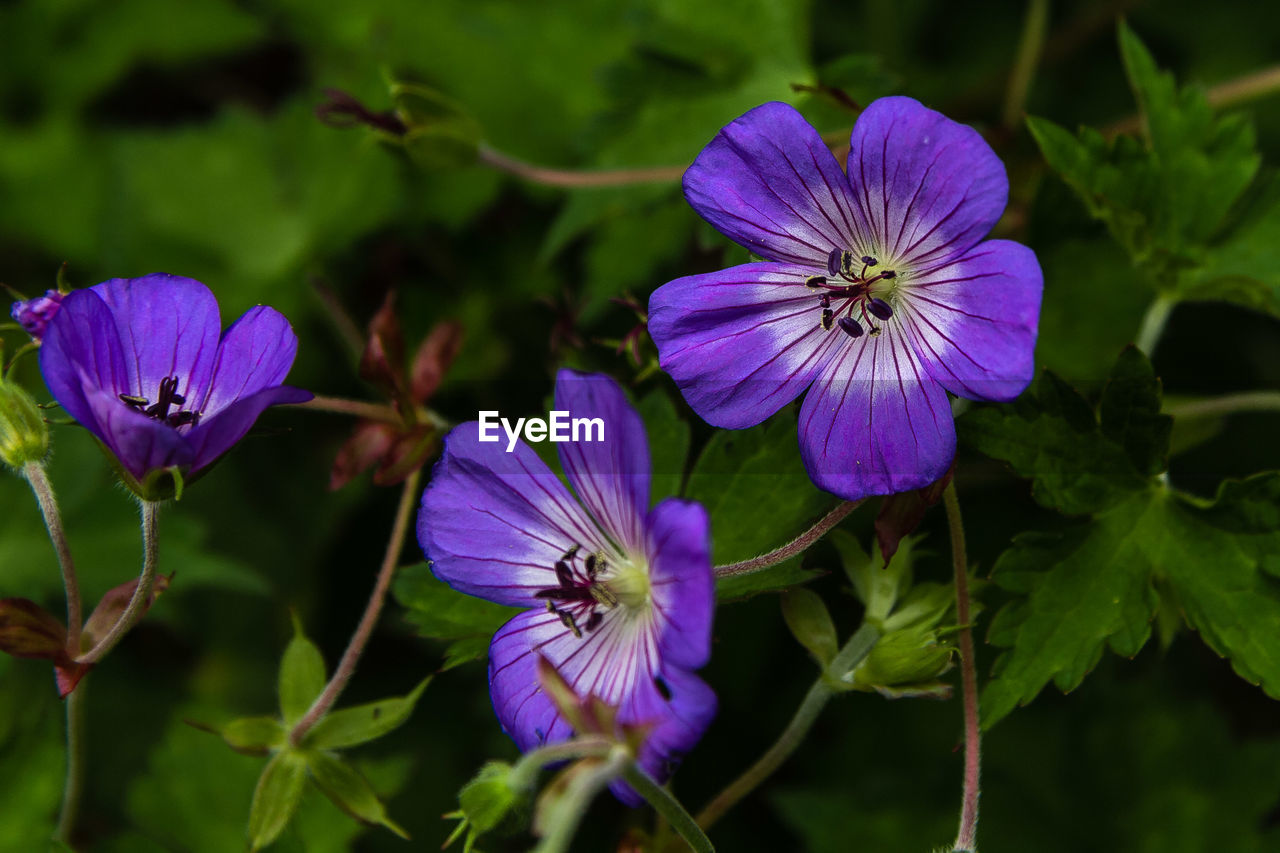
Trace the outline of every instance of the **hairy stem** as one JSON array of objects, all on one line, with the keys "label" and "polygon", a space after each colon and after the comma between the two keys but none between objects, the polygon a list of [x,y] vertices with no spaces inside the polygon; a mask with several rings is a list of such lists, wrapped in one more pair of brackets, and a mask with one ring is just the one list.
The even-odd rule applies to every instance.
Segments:
[{"label": "hairy stem", "polygon": [[666,789],[660,785],[632,760],[623,770],[623,779],[655,809],[686,842],[693,853],[714,853],[714,847],[703,831],[675,797]]},{"label": "hairy stem", "polygon": [[[1228,108],[1270,96],[1280,94],[1280,65],[1275,65],[1235,78],[1209,88],[1205,93],[1206,100],[1211,107],[1218,109]],[[1102,131],[1105,136],[1109,137],[1124,133],[1136,133],[1142,128],[1142,116],[1135,114],[1105,127]]]},{"label": "hairy stem", "polygon": [[1143,318],[1135,344],[1148,358],[1152,356],[1166,325],[1168,319],[1177,302],[1176,298],[1161,293],[1149,306]]},{"label": "hairy stem", "polygon": [[401,415],[391,406],[343,398],[315,395],[312,400],[295,405],[298,408],[349,415],[361,418],[398,424],[403,422]]},{"label": "hairy stem", "polygon": [[622,747],[615,747],[607,759],[595,767],[587,769],[574,777],[559,803],[554,806],[554,814],[548,824],[542,840],[535,849],[533,853],[560,853],[567,850],[586,811],[598,793],[606,786],[619,777],[633,760]]},{"label": "hairy stem", "polygon": [[83,682],[66,699],[67,741],[67,759],[63,798],[54,839],[71,847],[84,781],[84,706],[86,686]]},{"label": "hairy stem", "polygon": [[680,179],[687,167],[683,165],[585,171],[544,167],[525,162],[505,154],[485,144],[481,144],[478,151],[479,160],[486,165],[537,184],[566,188],[590,188],[613,187],[649,183],[674,182]]},{"label": "hairy stem", "polygon": [[512,768],[507,779],[513,788],[524,790],[533,788],[537,775],[548,765],[557,762],[588,757],[605,757],[612,751],[613,743],[604,737],[580,736],[571,740],[540,747],[525,753]]},{"label": "hairy stem", "polygon": [[35,462],[28,462],[23,468],[23,474],[30,484],[41,511],[60,566],[67,604],[67,647],[72,654],[78,653],[82,623],[82,605],[76,572],[54,492],[43,465]]},{"label": "hairy stem", "polygon": [[400,555],[403,549],[416,499],[421,473],[419,469],[404,481],[401,497],[384,557],[374,588],[364,613],[334,673],[322,692],[291,732],[290,741],[297,746],[307,732],[330,710],[352,677],[359,660],[376,624],[395,573]]},{"label": "hairy stem", "polygon": [[802,553],[814,544],[862,503],[858,501],[843,501],[805,532],[791,542],[775,550],[754,558],[730,564],[715,567],[715,575],[717,579],[752,573],[763,570]]},{"label": "hairy stem", "polygon": [[965,742],[962,805],[958,835],[953,850],[958,851],[975,851],[981,766],[980,743],[981,738],[975,657],[971,626],[971,612],[964,530],[954,481],[945,488],[944,499],[950,534],[955,582],[961,668]]},{"label": "hairy stem", "polygon": [[829,666],[811,687],[789,724],[777,740],[756,762],[712,800],[697,816],[697,824],[706,830],[738,802],[778,769],[803,741],[825,705],[838,690],[832,684],[832,680],[840,680],[859,665],[871,651],[880,636],[879,630],[871,624],[864,623],[839,652]]},{"label": "hairy stem", "polygon": [[1049,0],[1029,0],[1015,60],[1011,70],[1002,116],[1005,128],[1015,128],[1021,121],[1030,87],[1040,60],[1047,32]]},{"label": "hairy stem", "polygon": [[91,650],[75,659],[83,664],[96,663],[112,650],[115,646],[141,618],[146,611],[156,575],[157,563],[157,520],[160,502],[140,500],[142,537],[144,553],[143,565],[136,589],[125,610],[107,634]]},{"label": "hairy stem", "polygon": [[1273,411],[1280,412],[1280,391],[1259,391],[1233,394],[1166,405],[1163,413],[1179,418],[1209,417],[1242,412],[1258,412]]}]

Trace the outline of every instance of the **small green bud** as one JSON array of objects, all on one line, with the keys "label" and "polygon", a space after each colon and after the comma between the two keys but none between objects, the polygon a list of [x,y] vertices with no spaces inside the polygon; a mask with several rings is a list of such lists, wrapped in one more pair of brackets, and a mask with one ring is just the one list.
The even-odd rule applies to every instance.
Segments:
[{"label": "small green bud", "polygon": [[503,818],[523,801],[527,792],[518,790],[512,784],[510,778],[512,766],[501,761],[491,761],[485,765],[477,775],[459,791],[459,803],[463,814],[470,825],[479,834],[485,833],[499,825]]},{"label": "small green bud", "polygon": [[782,595],[782,612],[787,625],[796,638],[813,656],[824,670],[838,654],[838,643],[835,626],[823,601],[816,593],[799,586]]},{"label": "small green bud", "polygon": [[40,462],[47,455],[49,444],[48,428],[34,400],[19,386],[0,378],[0,460],[15,468],[20,468],[29,462]]},{"label": "small green bud", "polygon": [[881,638],[869,655],[854,672],[853,682],[855,689],[874,690],[893,696],[937,692],[932,681],[950,668],[954,648],[939,641],[937,631],[927,626],[916,625],[892,632]]}]

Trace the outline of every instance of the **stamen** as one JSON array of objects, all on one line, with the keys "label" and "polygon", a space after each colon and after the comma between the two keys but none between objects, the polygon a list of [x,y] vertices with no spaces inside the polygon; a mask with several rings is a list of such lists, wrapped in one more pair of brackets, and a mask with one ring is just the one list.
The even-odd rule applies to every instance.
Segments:
[{"label": "stamen", "polygon": [[148,399],[144,397],[120,394],[119,399],[133,409],[139,412],[148,405]]},{"label": "stamen", "polygon": [[855,258],[852,252],[846,250],[842,252],[840,261],[841,265],[840,273],[846,278],[856,278],[853,268],[855,262]]},{"label": "stamen", "polygon": [[575,637],[580,639],[583,636],[582,631],[578,626],[573,615],[567,611],[562,611],[555,611],[564,625],[573,633]]},{"label": "stamen", "polygon": [[864,265],[869,266],[875,266],[878,264],[878,260],[873,257],[868,255],[864,255],[860,259]]},{"label": "stamen", "polygon": [[594,631],[603,621],[603,614],[594,611],[583,626],[583,630],[586,632]]},{"label": "stamen", "polygon": [[820,303],[823,308],[831,308],[831,301],[830,294],[823,294],[820,300]]},{"label": "stamen", "polygon": [[855,339],[863,335],[864,331],[860,325],[855,320],[850,317],[841,317],[838,322],[841,329],[851,337]]},{"label": "stamen", "polygon": [[837,248],[831,250],[828,256],[827,263],[827,269],[829,276],[834,277],[840,274],[842,250]]},{"label": "stamen", "polygon": [[867,310],[876,317],[881,320],[889,320],[893,315],[893,309],[888,303],[881,299],[877,298],[871,298],[867,304]]},{"label": "stamen", "polygon": [[805,283],[807,287],[816,289],[827,284],[827,279],[825,276],[817,275],[810,275],[805,277]]},{"label": "stamen", "polygon": [[567,563],[562,560],[555,563],[554,569],[558,581],[561,587],[569,588],[573,586],[573,580],[572,573]]},{"label": "stamen", "polygon": [[889,280],[896,278],[896,272],[893,270],[886,270],[879,274],[882,279]]},{"label": "stamen", "polygon": [[619,602],[618,596],[605,584],[592,584],[589,588],[590,594],[597,602],[610,609],[615,608]]},{"label": "stamen", "polygon": [[829,331],[832,327],[833,317],[833,311],[829,308],[825,308],[822,310],[821,321],[821,327],[825,330]]}]

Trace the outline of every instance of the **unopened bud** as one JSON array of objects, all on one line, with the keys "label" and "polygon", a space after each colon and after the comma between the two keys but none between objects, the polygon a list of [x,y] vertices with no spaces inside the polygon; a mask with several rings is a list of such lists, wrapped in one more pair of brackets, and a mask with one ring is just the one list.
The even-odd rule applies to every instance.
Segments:
[{"label": "unopened bud", "polygon": [[57,312],[65,295],[57,290],[48,290],[45,294],[32,299],[15,302],[11,309],[11,317],[33,338],[38,340],[42,338],[49,323]]},{"label": "unopened bud", "polygon": [[19,386],[0,378],[0,460],[15,468],[20,468],[28,462],[38,462],[44,459],[48,451],[49,441],[48,429],[34,400]]}]

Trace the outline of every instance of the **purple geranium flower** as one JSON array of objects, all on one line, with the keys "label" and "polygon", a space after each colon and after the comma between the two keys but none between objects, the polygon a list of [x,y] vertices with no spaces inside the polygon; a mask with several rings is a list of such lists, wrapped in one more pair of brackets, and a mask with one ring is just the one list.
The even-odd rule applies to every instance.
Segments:
[{"label": "purple geranium flower", "polygon": [[40,352],[40,366],[47,386],[59,404],[113,452],[137,492],[151,491],[150,474],[176,468],[188,483],[242,438],[267,406],[307,401],[311,393],[281,385],[294,360],[298,340],[285,317],[268,306],[253,307],[222,334],[218,305],[210,289],[194,279],[154,273],[137,279],[114,279],[68,294],[46,329]]},{"label": "purple geranium flower", "polygon": [[[561,370],[556,383],[556,409],[603,421],[603,440],[586,432],[558,446],[563,469],[578,499],[523,441],[508,454],[503,443],[482,443],[477,421],[453,429],[423,497],[418,537],[436,575],[457,590],[505,605],[530,607],[498,630],[490,647],[489,678],[495,713],[522,751],[568,738],[572,730],[538,682],[536,664],[544,656],[581,698],[593,695],[619,709],[618,723],[651,726],[637,760],[658,779],[667,779],[675,762],[698,741],[715,713],[715,694],[693,672],[708,662],[714,594],[707,515],[701,505],[671,497],[649,509],[650,463],[643,423],[610,378]],[[625,802],[638,803],[635,793],[620,783],[613,789]]]},{"label": "purple geranium flower", "polygon": [[57,290],[47,290],[45,294],[28,300],[16,301],[11,308],[11,316],[32,338],[39,340],[43,337],[46,327],[58,310],[65,295]]},{"label": "purple geranium flower", "polygon": [[1008,240],[982,240],[1002,214],[1007,200],[1007,178],[1002,163],[978,133],[904,96],[878,99],[862,113],[853,129],[847,176],[814,129],[791,106],[772,102],[752,110],[722,129],[683,176],[686,199],[719,231],[768,261],[674,280],[651,296],[649,328],[662,362],[696,412],[712,425],[740,429],[760,422],[810,388],[799,418],[799,440],[805,465],[818,486],[849,499],[919,488],[943,476],[955,453],[955,430],[946,392],[974,399],[1011,400],[1031,381],[1043,274],[1031,249]]}]

